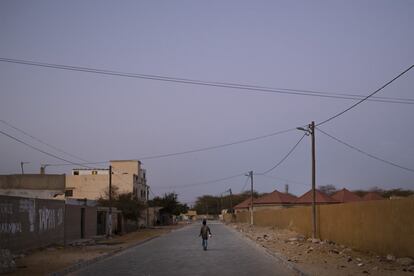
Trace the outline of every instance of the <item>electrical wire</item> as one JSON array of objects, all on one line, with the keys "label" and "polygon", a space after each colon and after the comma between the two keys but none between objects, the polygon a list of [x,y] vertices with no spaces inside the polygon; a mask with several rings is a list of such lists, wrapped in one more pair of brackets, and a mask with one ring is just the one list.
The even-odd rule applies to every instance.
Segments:
[{"label": "electrical wire", "polygon": [[[286,129],[287,130],[278,131],[268,134],[245,139],[233,142],[217,145],[201,148],[172,153],[156,155],[140,157],[136,158],[138,160],[148,160],[155,159],[164,158],[182,155],[212,150],[222,148],[239,144],[246,143],[275,136],[290,132],[296,130],[296,128]],[[101,161],[97,162],[80,163],[86,165],[91,165],[108,163],[108,161]],[[49,166],[66,166],[71,164],[52,164]]]},{"label": "electrical wire", "polygon": [[319,131],[332,139],[358,152],[376,160],[401,169],[412,172],[414,172],[414,169],[408,168],[395,163],[376,156],[360,149],[343,141],[336,137],[324,131],[319,128],[317,128]]},{"label": "electrical wire", "polygon": [[402,76],[409,71],[414,67],[414,65],[412,65],[406,69],[398,75],[391,80],[389,81],[373,92],[356,103],[354,104],[342,111],[319,123],[315,125],[318,126],[319,126],[328,122],[342,115],[348,111],[354,108],[358,105],[367,100],[374,95],[379,92],[386,87]]},{"label": "electrical wire", "polygon": [[241,194],[243,192],[248,182],[249,178],[250,177],[246,177],[246,180],[240,192]]},{"label": "electrical wire", "polygon": [[[131,73],[109,70],[86,67],[47,63],[25,60],[5,58],[0,58],[0,61],[10,63],[33,66],[57,69],[90,73],[123,77],[136,78],[159,81],[204,86],[226,88],[257,92],[270,93],[288,94],[292,95],[309,96],[327,98],[345,99],[352,100],[360,100],[363,96],[354,94],[336,93],[330,93],[311,90],[284,88],[274,88],[262,86],[224,82],[205,81],[185,78],[178,78],[167,76],[144,74]],[[368,100],[371,101],[405,104],[414,104],[414,99],[378,97],[374,97]]]},{"label": "electrical wire", "polygon": [[283,163],[292,153],[297,147],[306,135],[307,134],[303,134],[299,140],[297,142],[289,151],[278,163],[271,168],[261,173],[257,173],[263,175],[264,175],[275,169]]},{"label": "electrical wire", "polygon": [[11,139],[16,141],[32,149],[42,153],[49,156],[60,160],[71,164],[83,167],[89,168],[91,169],[90,167],[83,165],[79,163],[73,162],[64,158],[60,157],[56,155],[43,150],[39,148],[29,144],[9,134],[5,132],[0,130],[0,133],[10,138]]},{"label": "electrical wire", "polygon": [[67,152],[61,149],[43,141],[40,139],[17,127],[8,122],[5,121],[0,119],[0,122],[12,128],[29,137],[42,144],[47,146],[52,149],[60,152],[64,154],[74,158],[82,161],[83,162],[89,162],[89,161],[75,155]]},{"label": "electrical wire", "polygon": [[158,189],[165,189],[178,188],[182,188],[189,187],[198,186],[202,185],[215,183],[231,179],[245,175],[245,173],[241,173],[241,174],[234,175],[221,178],[207,181],[202,182],[198,182],[189,184],[173,186],[165,187],[161,187],[153,186],[153,188]]}]

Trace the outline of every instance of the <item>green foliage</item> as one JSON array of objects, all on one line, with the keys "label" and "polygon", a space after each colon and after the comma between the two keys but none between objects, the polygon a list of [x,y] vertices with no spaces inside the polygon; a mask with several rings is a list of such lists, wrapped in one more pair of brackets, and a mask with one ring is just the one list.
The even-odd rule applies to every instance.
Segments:
[{"label": "green foliage", "polygon": [[322,185],[318,186],[318,189],[322,192],[328,195],[333,195],[336,191],[337,193],[337,190],[335,186],[330,184],[326,185]]},{"label": "green foliage", "polygon": [[[229,210],[246,199],[251,197],[250,191],[246,191],[239,194],[234,194],[231,196],[228,194],[221,196],[204,195],[197,198],[194,208],[198,214],[209,214],[216,215],[220,214],[222,209],[227,209]],[[253,193],[253,197],[256,198],[262,195],[254,191]]]},{"label": "green foliage", "polygon": [[150,207],[151,206],[153,207],[158,206],[163,207],[162,212],[168,213],[174,215],[178,215],[182,213],[186,213],[189,209],[189,207],[185,204],[180,203],[177,198],[179,196],[175,193],[167,193],[162,197],[156,197],[148,202]]},{"label": "green foliage", "polygon": [[109,198],[109,192],[106,192],[104,196],[99,198],[98,201],[101,206],[110,207],[114,207],[121,211],[124,217],[124,218],[135,221],[138,221],[142,214],[142,213],[146,206],[145,206],[144,202],[140,201],[137,197],[134,197],[132,193],[118,193],[118,188],[113,185],[111,194],[112,200],[110,203]]},{"label": "green foliage", "polygon": [[394,189],[384,190],[380,188],[376,187],[373,187],[368,190],[356,190],[351,192],[353,192],[361,197],[362,197],[368,193],[371,192],[375,192],[385,198],[390,198],[391,196],[406,197],[414,194],[414,191],[412,190],[407,190],[399,188]]}]

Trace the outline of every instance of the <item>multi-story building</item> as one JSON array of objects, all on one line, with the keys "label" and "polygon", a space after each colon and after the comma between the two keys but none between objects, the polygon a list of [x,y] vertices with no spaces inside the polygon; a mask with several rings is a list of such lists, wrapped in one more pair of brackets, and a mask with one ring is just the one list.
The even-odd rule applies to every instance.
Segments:
[{"label": "multi-story building", "polygon": [[[66,176],[66,186],[65,193],[66,197],[81,198],[85,198],[95,200],[101,197],[105,197],[108,195],[109,187],[109,169],[98,168],[96,169],[73,169],[72,174]],[[147,185],[146,172],[141,166],[141,162],[138,160],[114,160],[110,162],[112,169],[112,176],[111,181],[113,189],[120,193],[131,193],[143,202],[146,202],[148,198],[149,186]]]}]

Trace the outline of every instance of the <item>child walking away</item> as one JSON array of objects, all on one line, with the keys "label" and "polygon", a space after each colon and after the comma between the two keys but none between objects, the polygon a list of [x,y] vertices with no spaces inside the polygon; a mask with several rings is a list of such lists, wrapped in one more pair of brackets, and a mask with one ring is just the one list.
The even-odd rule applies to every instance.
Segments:
[{"label": "child walking away", "polygon": [[203,220],[203,224],[200,230],[200,232],[199,236],[203,237],[202,238],[202,245],[204,250],[207,250],[207,243],[208,237],[212,235],[210,229],[206,224],[206,220],[204,218]]}]

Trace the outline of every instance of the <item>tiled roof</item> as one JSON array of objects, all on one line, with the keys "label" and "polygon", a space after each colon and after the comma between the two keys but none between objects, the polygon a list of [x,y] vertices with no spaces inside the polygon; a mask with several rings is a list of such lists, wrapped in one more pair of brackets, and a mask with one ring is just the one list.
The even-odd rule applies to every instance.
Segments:
[{"label": "tiled roof", "polygon": [[[249,208],[251,204],[251,199],[250,197],[246,199],[240,203],[235,206],[234,205],[234,209],[238,209]],[[254,200],[255,202],[255,199]]]},{"label": "tiled roof", "polygon": [[[338,201],[329,196],[322,192],[318,190],[316,190],[316,203],[339,203]],[[304,194],[296,200],[296,203],[303,204],[313,203],[312,202],[312,190],[311,190]]]},{"label": "tiled roof", "polygon": [[384,198],[380,195],[378,193],[372,192],[370,192],[366,194],[363,198],[363,200],[383,200]]},{"label": "tiled roof", "polygon": [[254,204],[286,204],[295,203],[297,199],[297,197],[289,194],[278,192],[280,191],[275,190],[273,192],[258,198],[254,202]]},{"label": "tiled roof", "polygon": [[331,197],[336,200],[343,203],[350,202],[361,201],[362,199],[362,198],[355,194],[344,188],[342,190],[338,191],[333,195]]}]

